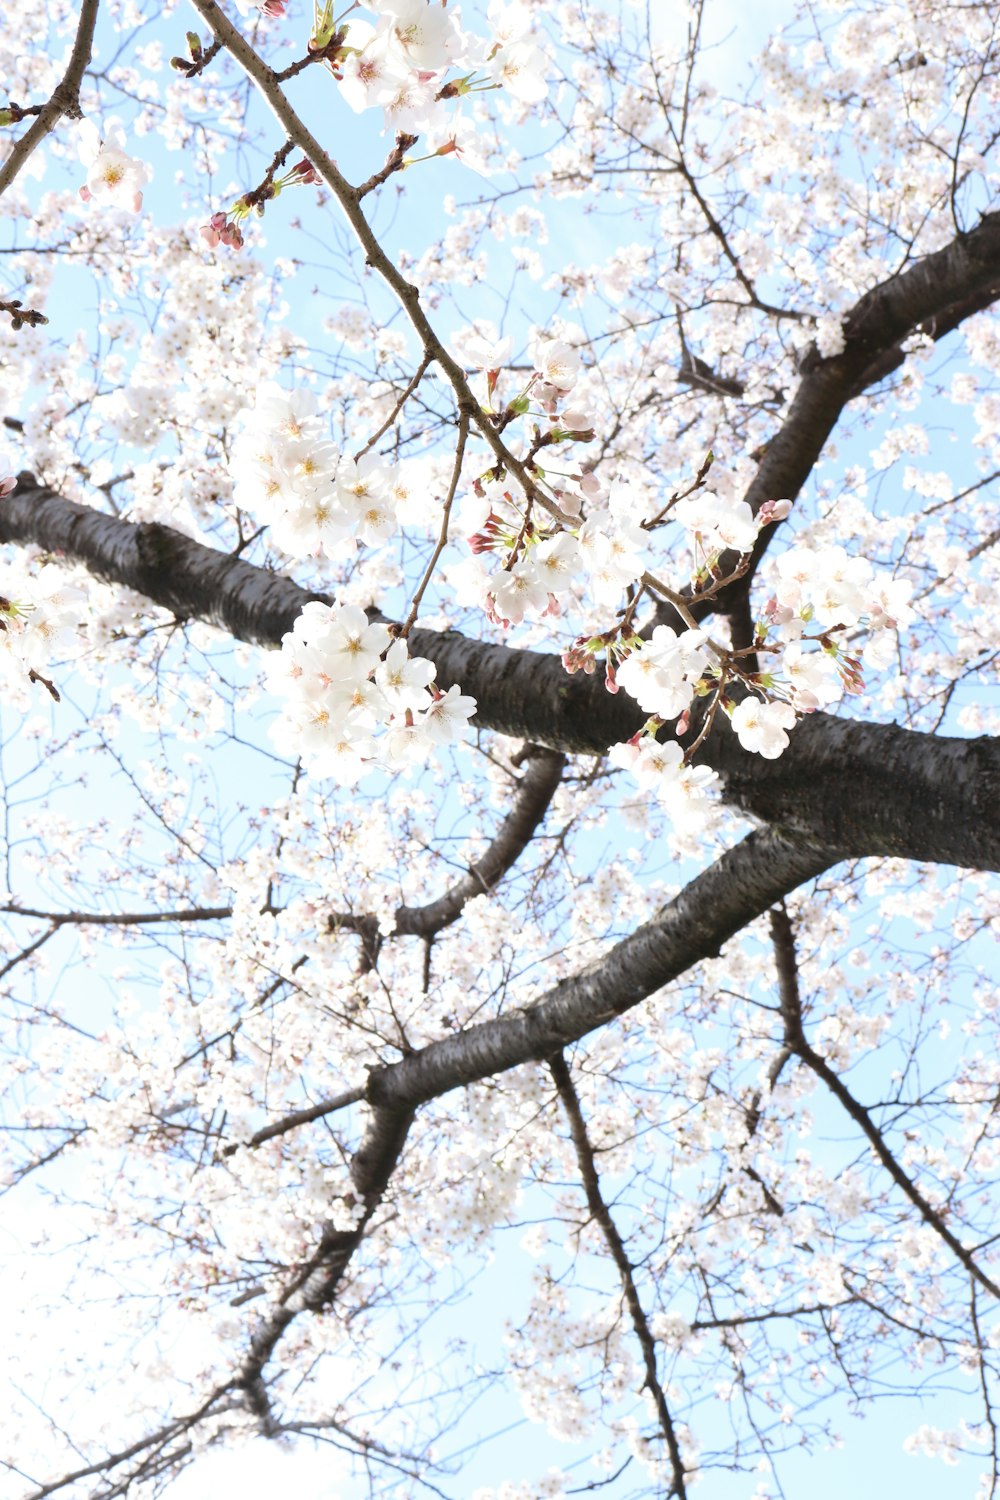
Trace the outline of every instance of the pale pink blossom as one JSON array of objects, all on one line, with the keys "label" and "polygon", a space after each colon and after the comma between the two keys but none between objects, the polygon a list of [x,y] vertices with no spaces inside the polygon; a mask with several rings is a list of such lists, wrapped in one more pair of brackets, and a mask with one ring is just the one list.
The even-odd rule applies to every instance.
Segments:
[{"label": "pale pink blossom", "polygon": [[117,119],[108,121],[103,136],[92,120],[82,120],[80,127],[79,157],[87,169],[86,184],[79,190],[83,201],[124,209],[137,213],[142,209],[143,188],[152,176],[151,168],[145,163],[126,154],[124,133]]},{"label": "pale pink blossom", "polygon": [[750,694],[732,712],[731,723],[744,749],[770,759],[775,759],[788,747],[788,731],[795,725],[796,713],[790,704],[783,702],[764,702]]},{"label": "pale pink blossom", "polygon": [[421,716],[420,723],[423,730],[434,744],[446,744],[461,739],[467,730],[469,719],[476,713],[476,700],[470,696],[464,695],[454,684],[448,691],[435,699]]}]

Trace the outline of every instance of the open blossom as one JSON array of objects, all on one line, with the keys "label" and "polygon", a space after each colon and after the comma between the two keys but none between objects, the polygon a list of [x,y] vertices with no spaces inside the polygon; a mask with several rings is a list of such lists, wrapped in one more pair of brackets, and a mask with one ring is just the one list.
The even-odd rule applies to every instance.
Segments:
[{"label": "open blossom", "polygon": [[912,595],[912,585],[909,580],[899,577],[876,576],[869,597],[868,610],[869,626],[873,629],[900,629],[910,625],[916,616],[909,602]]},{"label": "open blossom", "polygon": [[461,40],[453,12],[423,0],[371,0],[367,7],[381,15],[376,35],[388,34],[390,47],[398,50],[406,66],[422,72],[433,72],[447,69],[459,52]]},{"label": "open blossom", "polygon": [[[355,606],[341,606],[334,610],[313,601],[305,606],[302,616],[307,616],[303,628],[303,638],[322,652],[328,674],[332,680],[363,678],[373,671],[390,642],[389,631],[385,625],[370,622],[365,611]],[[325,618],[320,614],[326,610]]]},{"label": "open blossom", "polygon": [[586,522],[579,532],[580,553],[584,568],[590,573],[589,582],[594,597],[599,604],[612,606],[617,603],[623,590],[642,576],[649,536],[641,528],[621,519],[606,530],[597,518]]},{"label": "open blossom", "polygon": [[30,671],[44,675],[52,671],[53,663],[77,654],[81,645],[80,624],[85,613],[86,593],[68,580],[65,572],[58,567],[46,566],[34,575],[26,575],[19,583],[18,598],[0,598],[0,676],[22,684]]},{"label": "open blossom", "polygon": [[238,503],[271,528],[273,542],[294,557],[320,556],[341,560],[354,556],[357,539],[376,546],[397,530],[393,488],[397,469],[384,466],[376,455],[369,455],[358,464],[344,458],[325,434],[314,393],[305,387],[289,392],[271,381],[259,386],[254,407],[240,413],[243,429],[233,441],[229,464]]},{"label": "open blossom", "polygon": [[389,56],[388,39],[384,34],[377,39],[374,29],[365,22],[352,22],[348,36],[348,49],[339,66],[340,76],[339,84],[341,95],[352,110],[358,114],[378,103],[379,92],[393,82],[400,83],[406,77],[406,67]]},{"label": "open blossom", "polygon": [[626,770],[633,776],[641,789],[654,794],[664,807],[679,832],[694,832],[704,826],[712,812],[712,805],[708,792],[719,777],[708,767],[686,765],[681,747],[675,740],[659,741],[652,735],[644,734],[638,740],[613,745],[607,757],[611,764]]},{"label": "open blossom", "polygon": [[768,759],[776,759],[788,745],[788,731],[795,725],[796,713],[790,704],[782,702],[764,702],[753,696],[748,696],[734,710],[731,717],[732,726],[744,749]]},{"label": "open blossom", "polygon": [[477,370],[500,370],[509,362],[512,352],[512,340],[509,336],[501,338],[486,335],[474,330],[470,332],[464,332],[453,341],[453,346],[458,357],[466,364]]},{"label": "open blossom", "polygon": [[548,592],[554,594],[565,591],[574,577],[579,573],[581,566],[581,553],[578,539],[567,532],[561,532],[539,543],[533,552],[533,561],[538,574],[542,579]]},{"label": "open blossom", "polygon": [[529,560],[517,564],[509,570],[500,569],[491,577],[489,589],[494,601],[494,612],[498,618],[510,624],[520,624],[526,612],[544,611],[548,602],[548,588],[544,578]]},{"label": "open blossom", "polygon": [[541,102],[548,94],[548,85],[546,77],[549,65],[547,57],[540,47],[529,41],[518,41],[501,48],[496,54],[489,65],[490,77],[525,105]]},{"label": "open blossom", "polygon": [[759,528],[749,504],[741,500],[733,500],[708,491],[680,503],[675,509],[674,516],[689,533],[699,538],[704,549],[709,552],[719,552],[731,549],[743,553],[749,553],[755,544]]},{"label": "open blossom", "polygon": [[405,640],[392,640],[388,627],[355,606],[329,605],[313,599],[303,608],[292,630],[284,635],[280,653],[269,653],[266,677],[268,688],[285,700],[284,712],[272,730],[272,738],[281,753],[301,759],[310,774],[350,785],[378,766],[399,770],[424,763],[436,747],[461,739],[477,704],[454,686],[445,694],[434,688],[435,665],[423,657],[410,657]]},{"label": "open blossom", "polygon": [[384,130],[396,133],[405,132],[419,135],[433,126],[442,108],[437,98],[437,86],[433,75],[411,73],[401,76],[387,76],[376,92],[376,102],[383,108]]},{"label": "open blossom", "polygon": [[394,713],[404,713],[407,709],[418,711],[427,705],[427,690],[435,674],[433,664],[422,658],[410,658],[405,643],[399,639],[391,644],[383,662],[375,670],[375,680]]},{"label": "open blossom", "polygon": [[546,385],[554,387],[557,391],[564,392],[570,390],[575,383],[580,371],[581,359],[580,352],[567,343],[556,340],[541,340],[535,350],[535,363],[538,371]]},{"label": "open blossom", "polygon": [[778,603],[797,611],[809,607],[825,626],[854,625],[870,609],[873,569],[865,557],[850,557],[841,546],[814,548],[798,545],[777,558],[775,592]]},{"label": "open blossom", "polygon": [[690,702],[694,685],[698,682],[711,658],[706,633],[701,630],[687,630],[679,636],[668,626],[658,626],[650,639],[632,650],[617,671],[617,683],[638,702],[643,711],[666,720],[674,719],[683,712]]},{"label": "open blossom", "polygon": [[142,209],[143,188],[152,176],[151,168],[141,160],[129,156],[125,150],[125,136],[118,120],[108,121],[103,136],[93,121],[85,120],[80,125],[81,138],[78,154],[87,171],[86,184],[80,188],[80,197],[86,202],[92,201],[101,206],[113,206],[137,213]]},{"label": "open blossom", "polygon": [[17,481],[15,465],[8,449],[0,447],[0,498],[5,497],[13,492],[17,485]]},{"label": "open blossom", "polygon": [[825,651],[808,651],[802,643],[793,641],[786,647],[782,659],[782,674],[790,686],[794,706],[801,711],[811,711],[821,706],[836,702],[842,696],[843,688],[835,658]]},{"label": "open blossom", "polygon": [[447,692],[436,697],[421,717],[420,725],[434,744],[447,744],[461,738],[466,730],[468,721],[476,711],[476,699],[462,693],[454,684]]}]

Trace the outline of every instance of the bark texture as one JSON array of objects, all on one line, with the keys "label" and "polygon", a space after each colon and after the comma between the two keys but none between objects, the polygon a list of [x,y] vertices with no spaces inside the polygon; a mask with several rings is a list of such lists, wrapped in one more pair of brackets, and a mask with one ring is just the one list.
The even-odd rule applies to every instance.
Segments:
[{"label": "bark texture", "polygon": [[558,984],[534,1004],[431,1044],[398,1063],[371,1071],[366,1096],[376,1109],[409,1110],[455,1089],[531,1061],[541,1061],[632,1008],[703,959],[717,956],[724,943],[772,904],[843,858],[843,851],[788,840],[768,830],[755,831],[687,886],[655,916],[598,960]]},{"label": "bark texture", "polygon": [[[698,759],[720,773],[724,799],[745,814],[789,835],[854,856],[882,855],[1000,870],[1000,741],[994,738],[962,740],[815,713],[800,723],[785,754],[772,762],[744,752],[726,723],[719,723],[701,750]],[[277,647],[307,601],[323,598],[278,575],[196,542],[161,524],[136,525],[65,500],[23,474],[17,491],[0,506],[0,541],[34,544],[85,564],[97,577],[129,587],[184,620],[201,619],[243,640]],[[411,650],[434,661],[442,688],[457,684],[477,699],[476,725],[566,753],[600,755],[638,730],[645,716],[625,693],[609,694],[598,677],[567,676],[559,657],[471,640],[457,632],[412,631]]]}]

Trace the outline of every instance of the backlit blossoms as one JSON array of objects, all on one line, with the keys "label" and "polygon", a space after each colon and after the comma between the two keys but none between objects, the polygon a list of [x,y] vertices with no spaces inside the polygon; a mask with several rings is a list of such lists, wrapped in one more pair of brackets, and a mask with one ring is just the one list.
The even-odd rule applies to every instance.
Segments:
[{"label": "backlit blossoms", "polygon": [[267,686],[286,700],[285,712],[271,734],[280,752],[301,760],[312,776],[331,777],[341,784],[353,784],[374,768],[397,770],[424,763],[436,748],[462,739],[476,703],[453,686],[446,694],[434,687],[435,665],[422,657],[410,657],[404,640],[394,639],[387,625],[371,621],[361,608],[311,602],[305,606],[292,631],[284,636],[280,654],[270,657]]},{"label": "backlit blossoms", "polygon": [[243,429],[234,443],[229,465],[238,503],[270,527],[274,542],[292,557],[321,556],[344,561],[354,555],[358,538],[370,547],[385,541],[396,532],[395,493],[399,477],[398,465],[386,463],[372,452],[356,460],[344,457],[325,434],[313,392],[303,388],[290,393],[270,382],[259,387],[254,408],[242,412]]},{"label": "backlit blossoms", "polygon": [[63,569],[49,565],[34,573],[20,573],[0,582],[4,590],[0,597],[0,679],[6,696],[9,692],[17,702],[29,683],[41,683],[55,699],[60,695],[52,679],[54,664],[78,655],[82,642],[80,626],[87,604],[86,592],[74,584]]},{"label": "backlit blossoms", "polygon": [[125,149],[125,135],[119,121],[112,120],[106,125],[103,137],[94,123],[85,119],[80,126],[81,140],[78,154],[87,171],[86,184],[79,189],[81,200],[103,206],[117,207],[135,213],[141,212],[144,187],[152,176],[151,168],[144,162],[128,155]]},{"label": "backlit blossoms", "polygon": [[[659,743],[658,735],[667,723],[675,721],[678,735],[689,732],[692,696],[706,700],[705,721],[722,709],[744,750],[771,760],[783,754],[798,716],[835,703],[844,695],[863,691],[862,660],[878,668],[895,649],[895,632],[912,620],[907,579],[879,578],[865,558],[851,558],[839,547],[814,548],[804,545],[787,550],[776,562],[774,589],[756,626],[753,647],[756,663],[713,642],[706,631],[692,627],[678,635],[666,625],[656,628],[648,641],[636,635],[608,643],[608,683],[615,690],[622,687],[651,718],[632,742],[612,748],[611,762],[631,770],[641,785],[652,786],[675,813],[685,798],[693,805],[681,816],[690,820],[713,778],[680,774],[691,769],[676,742]],[[852,640],[863,621],[870,635],[863,648]]]},{"label": "backlit blossoms", "polygon": [[[346,28],[346,39],[336,58],[337,75],[345,102],[358,113],[373,106],[382,108],[386,129],[418,133],[447,131],[454,99],[487,87],[501,87],[522,103],[539,103],[547,93],[548,58],[530,38],[530,12],[520,4],[489,6],[492,38],[484,39],[462,30],[458,8],[423,0],[366,0],[364,8],[376,17],[375,24],[351,18]],[[326,6],[312,37],[314,46],[328,45],[334,34],[332,7]],[[446,75],[454,67],[464,76],[446,84]]]}]

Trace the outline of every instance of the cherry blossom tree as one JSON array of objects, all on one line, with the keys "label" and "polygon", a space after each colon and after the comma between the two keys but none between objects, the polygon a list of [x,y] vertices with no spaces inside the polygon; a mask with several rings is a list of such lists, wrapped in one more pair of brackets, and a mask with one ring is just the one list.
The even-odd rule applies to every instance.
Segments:
[{"label": "cherry blossom tree", "polygon": [[[933,0],[806,0],[738,67],[712,0],[689,0],[666,19],[637,5],[415,0],[330,4],[30,0],[3,32],[3,400],[7,448],[0,477],[5,1191],[39,1259],[11,1318],[19,1355],[0,1448],[12,1497],[157,1495],[205,1452],[265,1440],[335,1449],[357,1494],[686,1496],[730,1470],[760,1500],[778,1494],[795,1449],[822,1452],[847,1414],[912,1394],[909,1449],[968,1466],[982,1498],[1000,1490],[997,990],[988,966],[1000,915],[998,632],[1000,48],[995,7]],[[496,1410],[537,1425],[530,1461],[487,1439]]]}]

